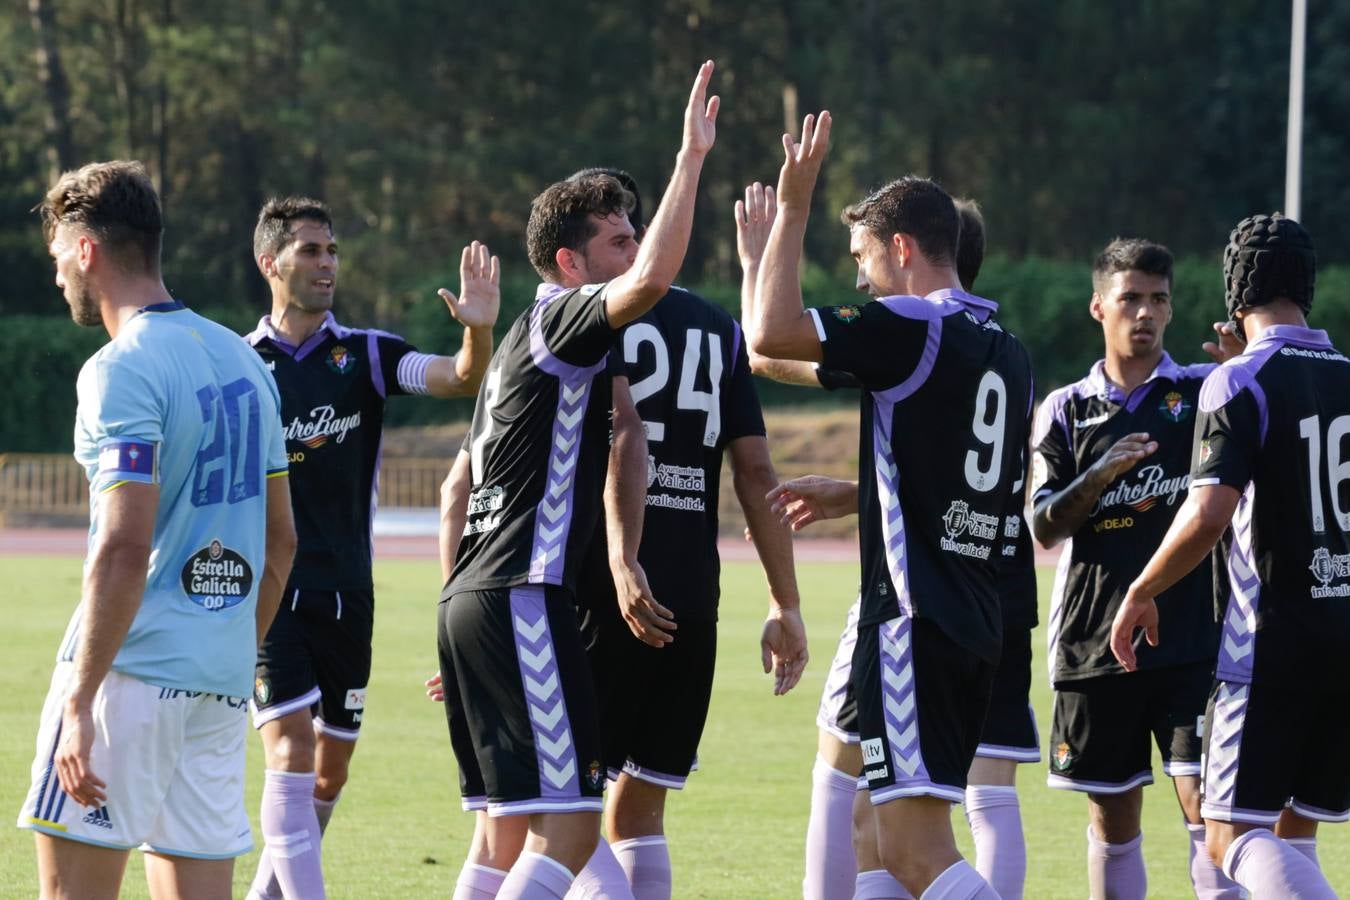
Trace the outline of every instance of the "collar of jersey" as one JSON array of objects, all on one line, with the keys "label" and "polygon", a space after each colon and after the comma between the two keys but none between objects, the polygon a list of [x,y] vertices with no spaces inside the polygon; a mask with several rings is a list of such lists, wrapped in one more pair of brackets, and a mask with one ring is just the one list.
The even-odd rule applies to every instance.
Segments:
[{"label": "collar of jersey", "polygon": [[936,303],[951,302],[958,303],[967,308],[969,312],[982,322],[998,311],[998,303],[994,301],[971,294],[961,289],[948,288],[936,291],[926,295],[924,299]]},{"label": "collar of jersey", "polygon": [[[1121,405],[1126,405],[1128,398],[1122,389],[1108,379],[1104,372],[1105,359],[1100,359],[1093,365],[1087,380],[1092,391],[1101,399]],[[1183,373],[1182,367],[1175,363],[1165,350],[1161,359],[1145,381],[1135,388],[1135,392],[1144,391],[1156,379],[1160,378],[1175,382],[1181,378]]]},{"label": "collar of jersey", "polygon": [[1258,340],[1247,345],[1244,351],[1244,355],[1256,352],[1271,343],[1292,344],[1318,349],[1333,349],[1327,331],[1292,325],[1276,325],[1267,329]]},{"label": "collar of jersey", "polygon": [[304,357],[330,334],[338,339],[343,337],[350,331],[337,323],[330,310],[325,315],[319,327],[298,347],[281,337],[274,329],[271,323],[270,314],[264,315],[253,332],[246,336],[246,340],[253,346],[265,338],[274,344],[279,349],[298,360]]},{"label": "collar of jersey", "polygon": [[137,313],[159,313],[172,312],[185,309],[185,305],[181,302],[176,300],[170,300],[144,306],[137,310]]}]

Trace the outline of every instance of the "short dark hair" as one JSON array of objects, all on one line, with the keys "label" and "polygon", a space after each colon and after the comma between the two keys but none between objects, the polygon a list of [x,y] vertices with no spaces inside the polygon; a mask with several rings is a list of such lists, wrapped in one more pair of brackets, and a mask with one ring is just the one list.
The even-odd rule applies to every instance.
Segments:
[{"label": "short dark hair", "polygon": [[289,196],[281,198],[272,198],[266,201],[260,212],[254,234],[253,251],[255,261],[262,255],[278,256],[291,237],[290,223],[300,220],[314,221],[324,225],[331,233],[333,229],[330,211],[323,202],[313,198],[301,196]]},{"label": "short dark hair", "polygon": [[137,161],[117,160],[87,164],[79,169],[63,173],[46,194],[40,208],[46,240],[50,243],[58,225],[63,224],[87,231],[125,269],[132,272],[155,274],[159,273],[163,228],[162,213],[158,195],[143,165]]},{"label": "short dark hair", "polygon": [[613,175],[595,174],[558,182],[550,186],[533,200],[527,227],[527,250],[530,262],[541,277],[546,280],[558,277],[556,254],[559,249],[579,250],[599,231],[590,216],[605,218],[621,213],[626,214],[633,208],[634,198]]},{"label": "short dark hair", "polygon": [[963,288],[968,291],[972,291],[984,258],[986,243],[984,218],[977,202],[972,199],[965,198],[954,201],[961,221],[956,261],[957,274]]},{"label": "short dark hair", "polygon": [[913,175],[907,175],[884,186],[863,200],[846,207],[841,214],[841,221],[851,227],[860,224],[881,241],[886,242],[897,232],[912,236],[924,257],[933,265],[953,265],[956,259],[960,228],[960,219],[952,198],[933,180]]},{"label": "short dark hair", "polygon": [[607,175],[616,179],[633,197],[633,205],[628,214],[629,221],[636,233],[641,234],[646,224],[643,214],[641,196],[635,178],[625,170],[614,167],[591,167],[581,170],[568,177],[568,181],[575,181],[588,176],[599,175]]},{"label": "short dark hair", "polygon": [[1235,318],[1236,310],[1264,305],[1278,298],[1285,298],[1297,305],[1305,315],[1309,313],[1313,301],[1316,273],[1316,255],[1310,235],[1297,221],[1276,213],[1248,217],[1239,223],[1230,234],[1224,257],[1225,302],[1230,319]]},{"label": "short dark hair", "polygon": [[1092,271],[1093,290],[1101,294],[1108,279],[1117,272],[1138,271],[1151,275],[1165,277],[1171,285],[1173,270],[1173,255],[1167,247],[1142,238],[1125,238],[1117,237],[1107,244],[1094,261]]}]

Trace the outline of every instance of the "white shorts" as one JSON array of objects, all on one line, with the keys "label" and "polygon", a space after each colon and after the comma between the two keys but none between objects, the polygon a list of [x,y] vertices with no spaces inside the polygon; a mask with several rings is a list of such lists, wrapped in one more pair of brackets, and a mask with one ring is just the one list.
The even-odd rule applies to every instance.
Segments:
[{"label": "white shorts", "polygon": [[228,859],[250,852],[254,847],[244,801],[247,699],[160,687],[111,671],[95,695],[93,715],[96,734],[89,767],[105,784],[106,802],[98,808],[80,806],[62,790],[52,761],[60,738],[63,704],[75,666],[58,662],[43,709],[28,794],[18,816],[17,826],[63,838],[114,849],[140,848],[164,855],[208,859]]},{"label": "white shorts", "polygon": [[827,675],[816,719],[817,726],[826,731],[845,744],[859,744],[856,702],[854,698],[851,681],[853,655],[858,635],[858,621],[860,613],[860,596],[848,610],[845,627]]}]

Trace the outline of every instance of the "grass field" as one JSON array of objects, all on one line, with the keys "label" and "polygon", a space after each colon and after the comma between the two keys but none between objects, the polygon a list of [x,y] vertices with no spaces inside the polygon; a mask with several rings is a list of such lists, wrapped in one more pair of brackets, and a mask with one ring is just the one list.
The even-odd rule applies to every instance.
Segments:
[{"label": "grass field", "polygon": [[[672,842],[676,898],[788,898],[800,895],[801,862],[815,742],[814,713],[825,671],[856,584],[856,565],[816,563],[799,567],[814,658],[801,685],[786,698],[772,698],[769,680],[759,672],[757,641],[764,594],[760,572],[748,563],[725,564],[719,667],[713,705],[700,754],[701,768],[684,792],[673,797],[667,818]],[[472,828],[472,816],[460,811],[456,776],[440,708],[422,698],[421,680],[434,669],[434,562],[380,562],[375,569],[378,607],[374,667],[361,746],[354,759],[352,777],[323,843],[329,895],[335,898],[448,898]],[[26,788],[38,715],[59,638],[78,594],[80,567],[78,558],[0,558],[0,614],[7,623],[5,689],[0,695],[0,811],[15,815]],[[1044,787],[1044,765],[1025,765],[1018,775],[1030,861],[1027,898],[1082,898],[1088,894],[1084,872],[1086,801],[1077,795]],[[1144,831],[1151,897],[1190,897],[1184,828],[1169,788],[1162,783],[1146,792]],[[0,830],[0,897],[33,896],[36,884],[32,839],[25,830]],[[1332,884],[1350,888],[1350,830],[1325,828],[1319,852]],[[1038,650],[1033,698],[1043,732],[1049,725],[1050,696]],[[250,742],[248,803],[255,823],[262,768],[259,742]],[[146,897],[144,877],[134,853],[122,896]],[[235,869],[236,897],[245,894],[257,857],[242,857]],[[968,835],[959,810],[954,823],[964,851],[969,853]],[[1042,594],[1048,589],[1050,572],[1042,571]]]}]

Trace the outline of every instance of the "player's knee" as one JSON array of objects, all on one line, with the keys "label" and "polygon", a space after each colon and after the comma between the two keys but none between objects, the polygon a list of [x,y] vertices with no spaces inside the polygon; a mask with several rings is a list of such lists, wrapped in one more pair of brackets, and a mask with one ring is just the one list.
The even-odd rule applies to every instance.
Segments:
[{"label": "player's knee", "polygon": [[1229,847],[1236,836],[1232,827],[1224,823],[1217,823],[1206,821],[1206,849],[1215,866],[1222,870],[1223,863]]},{"label": "player's knee", "polygon": [[284,731],[274,735],[272,739],[266,743],[265,750],[266,762],[269,769],[291,772],[312,772],[315,767],[315,741],[311,731],[298,730],[296,731]]},{"label": "player's knee", "polygon": [[320,771],[316,773],[315,794],[316,798],[325,801],[332,801],[336,798],[348,780],[348,772],[345,766],[339,771]]}]

